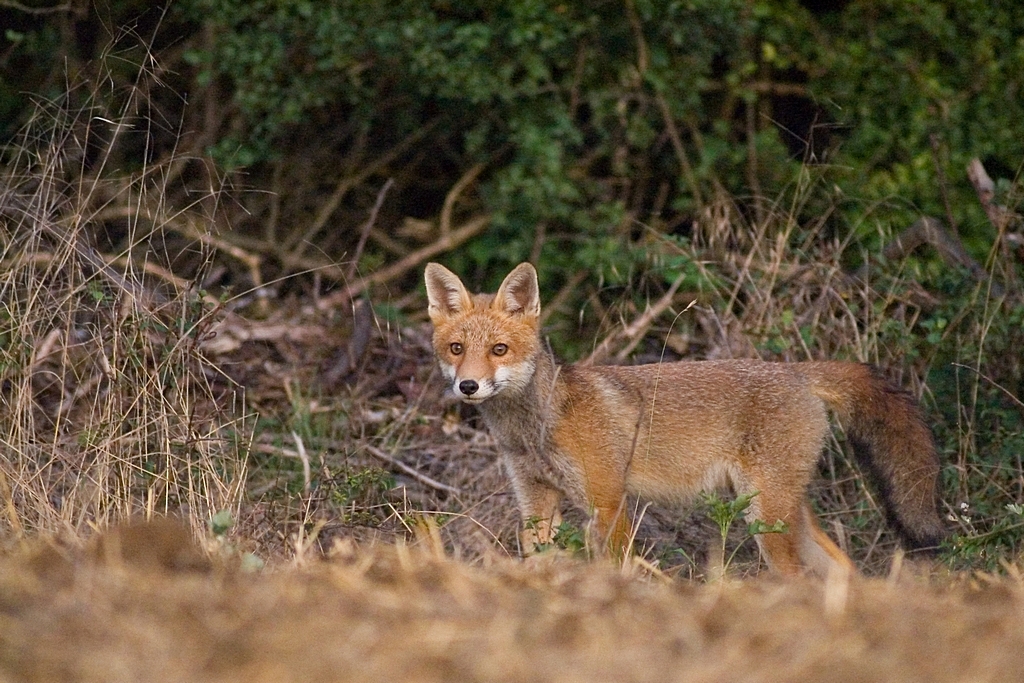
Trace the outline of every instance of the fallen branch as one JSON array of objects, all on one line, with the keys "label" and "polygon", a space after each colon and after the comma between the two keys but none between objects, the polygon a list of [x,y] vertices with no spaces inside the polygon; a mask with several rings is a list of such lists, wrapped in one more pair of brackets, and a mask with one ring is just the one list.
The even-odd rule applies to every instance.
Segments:
[{"label": "fallen branch", "polygon": [[[141,218],[153,225],[146,237],[160,230],[175,232],[184,237],[194,240],[231,257],[245,265],[255,288],[263,285],[261,269],[263,258],[260,254],[255,254],[225,238],[213,234],[200,217],[187,210],[182,210],[166,215],[160,207],[125,205],[117,205],[104,208],[90,217],[90,222],[100,222],[121,219],[136,222]],[[142,242],[144,238],[136,238],[136,243]]]},{"label": "fallen branch", "polygon": [[[387,463],[420,482],[432,488],[444,491],[457,496],[462,492],[457,488],[436,480],[420,472],[373,446],[364,444],[363,448],[372,456]],[[299,459],[303,464],[305,478],[306,474],[305,469],[308,463],[308,456],[298,450],[267,443],[254,443],[251,451]],[[301,442],[297,441],[297,445]]]},{"label": "fallen branch", "polygon": [[214,324],[210,330],[211,334],[201,342],[202,349],[208,354],[223,354],[235,351],[247,342],[267,342],[286,341],[296,343],[315,343],[322,342],[325,334],[322,325],[301,325],[290,321],[268,320],[250,320],[234,313],[228,312]]},{"label": "fallen branch", "polygon": [[[146,293],[141,283],[130,280],[115,271],[100,254],[81,237],[81,224],[68,228],[35,211],[27,198],[10,193],[0,191],[0,216],[8,217],[14,222],[11,231],[15,232],[23,226],[32,232],[43,231],[58,243],[71,248],[81,260],[90,266],[93,271],[107,279],[114,287],[122,291],[145,307],[144,300]],[[11,259],[3,259],[6,264]]]}]

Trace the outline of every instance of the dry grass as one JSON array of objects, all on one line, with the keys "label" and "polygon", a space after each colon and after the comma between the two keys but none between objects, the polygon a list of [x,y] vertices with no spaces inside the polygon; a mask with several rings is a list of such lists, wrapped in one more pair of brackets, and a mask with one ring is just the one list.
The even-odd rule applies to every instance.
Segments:
[{"label": "dry grass", "polygon": [[723,681],[1014,681],[1024,666],[1024,589],[1021,578],[939,584],[909,575],[827,583],[768,579],[700,585],[676,582],[638,568],[618,569],[550,554],[524,563],[489,555],[472,564],[407,546],[365,547],[339,542],[329,560],[300,567],[283,565],[256,575],[242,573],[219,560],[212,565],[194,562],[199,551],[180,546],[181,535],[159,526],[113,531],[85,555],[38,542],[0,561],[0,679],[15,681],[309,681],[390,680],[413,681]]},{"label": "dry grass", "polygon": [[[245,483],[245,452],[252,422],[233,388],[203,355],[199,345],[210,329],[212,305],[152,256],[164,228],[177,217],[163,202],[165,169],[146,167],[135,174],[110,177],[102,169],[122,126],[107,124],[97,107],[74,115],[44,111],[28,128],[20,144],[9,148],[0,180],[0,375],[3,408],[0,412],[0,493],[2,525],[16,537],[46,532],[85,537],[89,530],[132,515],[177,512],[192,520],[197,531],[214,512],[224,509],[237,513]],[[104,214],[120,215],[117,253],[102,254],[94,247]],[[86,162],[82,132],[91,143],[108,142],[99,159]],[[147,220],[123,208],[146,205]]]}]

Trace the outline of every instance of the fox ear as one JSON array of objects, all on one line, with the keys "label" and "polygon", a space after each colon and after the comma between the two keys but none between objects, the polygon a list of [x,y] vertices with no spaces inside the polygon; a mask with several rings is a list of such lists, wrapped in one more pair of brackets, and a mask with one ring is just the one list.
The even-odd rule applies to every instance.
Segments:
[{"label": "fox ear", "polygon": [[539,317],[541,308],[540,304],[538,279],[536,271],[530,263],[525,262],[520,264],[507,275],[495,296],[492,306],[509,314],[521,314],[533,317]]},{"label": "fox ear", "polygon": [[469,293],[459,278],[448,269],[436,263],[428,263],[425,269],[425,278],[428,300],[428,314],[432,321],[447,317],[472,307],[472,300]]}]

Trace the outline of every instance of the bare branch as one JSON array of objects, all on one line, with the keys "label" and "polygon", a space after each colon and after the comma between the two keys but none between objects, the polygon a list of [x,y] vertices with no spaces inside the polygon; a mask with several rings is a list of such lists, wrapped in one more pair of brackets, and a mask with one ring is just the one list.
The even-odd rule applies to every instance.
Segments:
[{"label": "bare branch", "polygon": [[974,158],[969,163],[967,169],[968,176],[975,189],[980,202],[990,221],[1000,234],[1004,232],[1013,214],[1003,207],[994,203],[995,191],[995,184],[978,158]]},{"label": "bare branch", "polygon": [[71,11],[72,7],[71,3],[65,3],[57,5],[37,7],[26,5],[15,0],[0,0],[0,7],[6,7],[29,14],[38,15],[48,14]]},{"label": "bare branch", "polygon": [[457,495],[461,494],[459,489],[444,483],[438,481],[418,471],[386,453],[380,449],[368,444],[364,444],[363,447],[369,454],[397,468],[417,480],[433,488],[441,490]]},{"label": "bare branch", "polygon": [[444,202],[440,216],[440,232],[442,239],[451,232],[451,221],[455,203],[466,187],[476,180],[485,167],[483,163],[478,163],[465,172],[459,179],[447,194]]},{"label": "bare branch", "polygon": [[[987,271],[974,259],[967,252],[959,238],[949,233],[941,221],[932,217],[924,216],[916,221],[885,246],[882,253],[887,260],[896,261],[904,259],[922,245],[927,244],[933,247],[947,264],[966,268],[977,282],[986,282],[990,279]],[[869,267],[866,263],[860,269],[857,274],[861,279],[865,279]],[[1002,294],[1002,287],[992,282],[992,292],[998,296]]]},{"label": "bare branch", "polygon": [[318,307],[324,309],[344,304],[373,285],[383,283],[399,277],[423,262],[437,255],[455,248],[483,231],[491,220],[490,215],[484,214],[471,219],[461,226],[430,244],[409,254],[398,261],[359,280],[340,291],[320,299]]},{"label": "bare branch", "polygon": [[351,280],[355,275],[359,260],[363,252],[368,235],[373,226],[376,222],[377,216],[387,193],[394,183],[393,179],[389,178],[385,183],[379,192],[369,217],[360,230],[360,238],[350,264],[347,274],[347,279]]},{"label": "bare branch", "polygon": [[331,195],[318,212],[313,222],[297,241],[293,243],[294,247],[288,246],[292,250],[291,257],[300,257],[305,251],[311,240],[326,224],[349,191],[383,168],[432,130],[440,119],[436,119],[415,131],[397,144],[380,157],[355,174],[345,176],[340,179]]},{"label": "bare branch", "polygon": [[144,218],[152,224],[180,234],[226,254],[239,261],[247,267],[254,287],[263,286],[261,268],[263,257],[248,251],[228,240],[217,236],[208,231],[206,226],[200,224],[200,217],[187,210],[178,211],[171,215],[161,216],[162,211],[144,205],[138,206],[121,205],[107,208],[94,214],[91,220],[100,221],[121,218],[135,219]]}]

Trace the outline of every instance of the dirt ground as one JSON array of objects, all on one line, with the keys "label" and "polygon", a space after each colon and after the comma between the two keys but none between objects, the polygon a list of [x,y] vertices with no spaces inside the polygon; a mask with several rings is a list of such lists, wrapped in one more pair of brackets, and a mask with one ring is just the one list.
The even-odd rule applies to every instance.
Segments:
[{"label": "dirt ground", "polygon": [[338,542],[329,558],[268,566],[255,572],[242,571],[228,555],[200,551],[186,532],[168,523],[115,529],[80,551],[41,541],[7,551],[0,560],[0,681],[721,681],[1018,681],[1024,668],[1024,582],[1019,578],[922,578],[905,571],[885,579],[794,581],[771,577],[703,583],[668,578],[636,566],[619,567],[549,553],[526,561],[487,556],[471,564],[420,548]]}]

